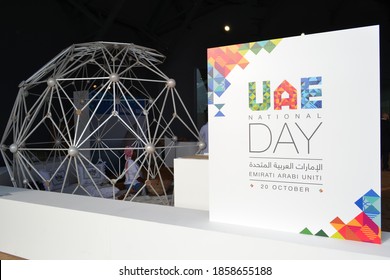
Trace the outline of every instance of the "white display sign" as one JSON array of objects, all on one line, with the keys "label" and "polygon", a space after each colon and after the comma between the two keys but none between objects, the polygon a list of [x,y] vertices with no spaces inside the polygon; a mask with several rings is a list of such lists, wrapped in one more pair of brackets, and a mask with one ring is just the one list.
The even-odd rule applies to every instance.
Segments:
[{"label": "white display sign", "polygon": [[379,26],[360,28],[212,48],[208,49],[210,200],[210,219],[213,221],[321,236],[375,243],[381,243],[380,168],[380,95],[379,70]]}]

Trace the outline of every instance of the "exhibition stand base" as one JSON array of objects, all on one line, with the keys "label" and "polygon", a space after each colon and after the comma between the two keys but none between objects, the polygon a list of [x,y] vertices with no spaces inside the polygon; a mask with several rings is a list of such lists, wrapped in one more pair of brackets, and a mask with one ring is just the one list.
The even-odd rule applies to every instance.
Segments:
[{"label": "exhibition stand base", "polygon": [[364,259],[390,259],[390,233],[384,232],[381,245],[283,232],[211,222],[208,211],[184,208],[114,200],[23,189],[0,186],[0,218],[1,222],[0,241],[0,251],[28,259],[43,260],[125,260],[181,259],[186,260],[196,259],[209,260],[261,259],[266,260],[322,260],[347,259],[351,260]]}]

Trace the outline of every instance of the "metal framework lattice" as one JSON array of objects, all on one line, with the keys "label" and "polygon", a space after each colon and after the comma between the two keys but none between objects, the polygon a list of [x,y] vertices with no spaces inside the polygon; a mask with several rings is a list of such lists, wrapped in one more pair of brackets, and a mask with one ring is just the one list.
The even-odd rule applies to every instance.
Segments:
[{"label": "metal framework lattice", "polygon": [[[146,180],[141,189],[134,193],[130,188],[121,196],[127,200],[133,200],[146,188],[158,196],[163,204],[170,204],[167,195],[167,191],[173,181],[173,171],[164,159],[178,147],[177,136],[173,130],[187,132],[195,138],[194,147],[200,152],[205,146],[194,123],[176,89],[176,82],[165,75],[157,66],[165,59],[163,55],[152,49],[131,44],[106,42],[93,42],[73,45],[60,53],[33,75],[19,85],[19,91],[1,142],[1,153],[3,157],[14,187],[20,187],[94,196],[116,198],[126,172],[123,151],[126,146],[131,146],[137,154],[135,161]],[[154,188],[159,185],[159,190]]]}]

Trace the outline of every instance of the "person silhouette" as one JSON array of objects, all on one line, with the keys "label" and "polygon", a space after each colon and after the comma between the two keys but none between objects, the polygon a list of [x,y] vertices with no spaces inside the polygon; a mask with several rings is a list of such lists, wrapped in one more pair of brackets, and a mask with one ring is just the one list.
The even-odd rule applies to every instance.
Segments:
[{"label": "person silhouette", "polygon": [[[126,160],[125,167],[125,180],[124,185],[126,189],[130,189],[131,187],[131,191],[135,193],[139,192],[142,187],[145,180],[143,179],[141,171],[139,166],[133,159],[133,150],[130,146],[126,146],[124,150],[125,160]],[[145,195],[145,188],[143,188],[141,192],[142,195]]]},{"label": "person silhouette", "polygon": [[208,143],[208,122],[206,122],[201,128],[199,133],[202,140],[205,144],[205,150],[204,148],[201,152],[204,154],[208,154],[209,150]]}]

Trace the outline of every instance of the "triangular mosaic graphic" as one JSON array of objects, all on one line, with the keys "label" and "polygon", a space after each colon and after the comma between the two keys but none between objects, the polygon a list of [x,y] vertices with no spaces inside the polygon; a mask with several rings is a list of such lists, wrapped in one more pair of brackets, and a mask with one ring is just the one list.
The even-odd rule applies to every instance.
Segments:
[{"label": "triangular mosaic graphic", "polygon": [[314,88],[310,87],[314,85],[314,86],[321,85],[322,83],[322,77],[311,77],[309,78],[302,78],[301,81],[301,108],[307,109],[322,108],[322,100],[312,100],[311,101],[312,97],[321,96],[321,90],[318,88]]},{"label": "triangular mosaic graphic", "polygon": [[[244,56],[249,51],[253,52],[256,55],[263,49],[269,53],[272,52],[282,39],[277,39],[273,40],[269,40],[234,45],[219,47],[208,49],[208,104],[214,104],[214,95],[221,97],[229,87],[230,83],[227,78],[229,74],[237,65],[243,69],[245,69],[249,62]],[[214,116],[218,117],[225,116],[220,110],[220,107],[218,113]]]},{"label": "triangular mosaic graphic", "polygon": [[222,107],[226,104],[214,104],[215,106],[218,110],[216,114],[215,113],[215,117],[222,117],[226,116],[221,112]]},{"label": "triangular mosaic graphic", "polygon": [[309,235],[313,235],[311,231],[307,228],[305,228],[299,233]]},{"label": "triangular mosaic graphic", "polygon": [[315,235],[316,236],[328,237],[328,235],[322,230],[318,231]]},{"label": "triangular mosaic graphic", "polygon": [[[336,230],[336,232],[330,236],[332,238],[358,241],[379,244],[381,243],[381,198],[375,191],[371,189],[354,203],[363,211],[357,215],[357,216],[346,224],[338,217],[334,218],[330,223]],[[321,230],[314,235],[329,237],[323,230]],[[304,234],[311,234],[311,231],[306,227],[299,233]]]}]

